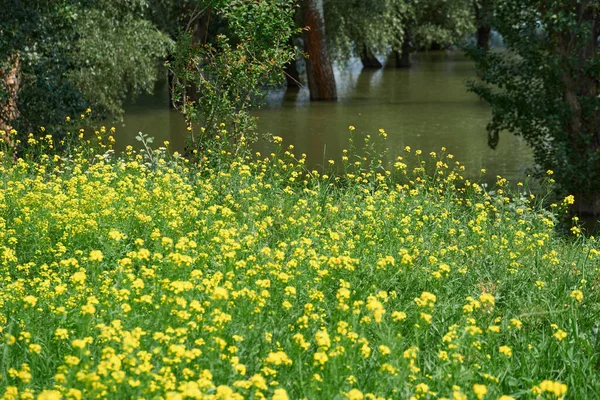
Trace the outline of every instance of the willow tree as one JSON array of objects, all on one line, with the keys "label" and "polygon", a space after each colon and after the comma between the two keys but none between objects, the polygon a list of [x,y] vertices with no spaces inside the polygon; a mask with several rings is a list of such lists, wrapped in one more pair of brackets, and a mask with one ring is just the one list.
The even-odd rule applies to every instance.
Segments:
[{"label": "willow tree", "polygon": [[324,9],[327,34],[328,47],[333,58],[339,60],[346,60],[352,57],[359,57],[364,68],[382,68],[382,63],[376,58],[376,53],[385,53],[389,44],[389,39],[393,28],[392,24],[384,23],[388,10],[387,0],[329,0],[324,3]]},{"label": "willow tree", "polygon": [[492,105],[493,118],[488,127],[490,144],[493,148],[498,144],[499,134],[503,129],[523,137],[534,152],[538,174],[552,169],[560,190],[575,194],[580,211],[600,212],[600,45],[600,4],[595,0],[505,0],[496,4],[492,21],[494,28],[503,36],[507,52],[487,52],[472,50],[482,83],[471,83],[471,89]]},{"label": "willow tree", "polygon": [[475,31],[475,5],[472,0],[328,0],[325,4],[325,19],[327,30],[327,37],[331,53],[337,60],[346,60],[352,57],[360,57],[364,67],[380,67],[381,63],[375,58],[375,53],[385,54],[388,48],[392,48],[398,67],[410,67],[410,53],[416,49],[428,49],[437,45],[444,47],[459,44]]},{"label": "willow tree", "polygon": [[414,49],[428,49],[435,45],[442,47],[447,47],[461,43],[475,30],[475,9],[472,0],[388,0],[388,23],[394,28],[392,32],[393,36],[391,41],[398,67],[411,67],[410,54]]}]

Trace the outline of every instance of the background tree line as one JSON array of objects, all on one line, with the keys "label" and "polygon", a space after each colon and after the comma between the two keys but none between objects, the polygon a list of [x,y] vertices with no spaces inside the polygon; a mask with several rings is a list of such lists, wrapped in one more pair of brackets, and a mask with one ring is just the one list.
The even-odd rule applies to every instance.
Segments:
[{"label": "background tree line", "polygon": [[[411,67],[410,52],[454,46],[463,47],[476,62],[479,78],[468,87],[491,105],[493,118],[489,126],[489,144],[495,146],[504,130],[522,136],[534,150],[537,172],[553,169],[560,190],[577,194],[580,209],[600,211],[600,59],[599,55],[600,7],[597,0],[137,0],[30,0],[1,0],[5,16],[0,21],[0,129],[18,128],[24,132],[40,125],[60,127],[65,115],[77,115],[90,106],[98,118],[119,118],[126,98],[151,89],[163,64],[170,72],[173,104],[183,111],[190,123],[192,147],[198,150],[206,137],[217,134],[221,122],[230,122],[244,138],[253,132],[253,121],[248,111],[267,86],[279,84],[287,76],[288,86],[297,86],[300,79],[295,62],[304,59],[311,101],[334,101],[337,96],[332,64],[359,57],[365,68],[379,68],[388,57],[400,68]],[[493,31],[502,36],[505,48],[501,50],[488,48]],[[195,133],[192,121],[199,121],[205,130]]]},{"label": "background tree line", "polygon": [[[223,63],[229,60],[221,55],[244,43],[256,50],[262,45],[278,43],[279,53],[267,54],[268,46],[262,46],[261,60],[254,55],[253,61],[266,61],[286,69],[290,82],[297,86],[300,79],[295,67],[296,58],[306,59],[308,83],[313,100],[331,100],[337,98],[331,65],[333,61],[343,62],[354,56],[360,57],[365,67],[382,67],[376,55],[394,54],[399,67],[410,67],[410,52],[418,49],[443,48],[460,43],[475,31],[475,3],[471,0],[446,1],[442,0],[240,0],[117,0],[42,1],[2,0],[5,17],[0,20],[0,64],[2,91],[0,120],[4,127],[12,126],[29,129],[39,126],[60,125],[65,115],[76,115],[89,106],[98,118],[120,118],[127,96],[134,98],[143,91],[151,91],[161,66],[167,61],[172,67],[170,73],[178,72],[182,80],[193,81],[192,77],[174,69],[183,67],[182,53],[206,67],[209,59]],[[198,102],[207,89],[188,81],[186,90],[175,102],[182,106],[184,98]],[[271,75],[284,76],[279,69],[273,70],[262,66],[274,74],[262,74],[259,84],[276,83]],[[228,86],[242,85],[246,77],[237,76]],[[304,43],[303,47],[294,52],[294,43]],[[229,42],[230,49],[224,49],[224,40]],[[189,54],[201,48],[201,54]]]}]

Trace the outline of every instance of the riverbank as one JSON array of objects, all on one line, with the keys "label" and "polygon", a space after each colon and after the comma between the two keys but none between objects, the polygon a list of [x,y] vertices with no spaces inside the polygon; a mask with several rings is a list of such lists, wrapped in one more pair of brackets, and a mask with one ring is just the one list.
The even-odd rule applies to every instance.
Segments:
[{"label": "riverbank", "polygon": [[[488,189],[464,178],[465,168],[447,151],[426,154],[406,147],[387,171],[380,168],[376,154],[362,161],[345,152],[344,174],[327,176],[305,167],[305,160],[275,138],[273,154],[237,158],[215,151],[194,164],[164,149],[137,152],[130,148],[121,155],[74,140],[70,156],[32,156],[16,164],[4,153],[0,183],[0,342],[2,390],[6,398],[201,398],[214,399],[257,398],[346,398],[351,399],[416,398],[490,399],[533,398],[596,398],[600,392],[598,373],[599,267],[598,240],[579,236],[576,227],[572,239],[557,234],[553,228],[572,200],[567,198],[547,213],[528,192],[508,194],[504,178]],[[53,138],[42,137],[31,142],[33,149],[49,148]],[[98,132],[100,146],[110,146],[109,132]]]}]

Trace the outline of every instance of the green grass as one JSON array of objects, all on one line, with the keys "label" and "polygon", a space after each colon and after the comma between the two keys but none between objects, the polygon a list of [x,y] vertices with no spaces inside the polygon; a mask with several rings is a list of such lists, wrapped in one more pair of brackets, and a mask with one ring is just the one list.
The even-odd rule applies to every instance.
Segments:
[{"label": "green grass", "polygon": [[[406,151],[386,173],[373,158],[355,159],[347,153],[340,175],[329,177],[307,169],[290,151],[278,150],[268,157],[237,157],[212,154],[196,165],[162,150],[138,153],[130,149],[121,156],[96,156],[92,150],[74,145],[72,156],[27,158],[13,165],[6,154],[0,174],[0,391],[7,398],[178,398],[372,399],[387,398],[558,398],[588,399],[600,397],[598,322],[598,285],[600,253],[597,240],[576,235],[568,238],[555,233],[556,216],[541,208],[537,200],[524,192],[507,195],[504,179],[488,191],[462,178],[463,168],[445,152],[425,157]],[[552,209],[563,215],[570,198]]]}]

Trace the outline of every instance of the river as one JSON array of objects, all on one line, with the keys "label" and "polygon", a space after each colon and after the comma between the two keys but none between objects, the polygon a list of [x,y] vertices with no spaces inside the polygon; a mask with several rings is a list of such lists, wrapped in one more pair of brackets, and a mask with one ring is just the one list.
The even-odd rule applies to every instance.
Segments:
[{"label": "river", "polygon": [[[524,179],[532,163],[532,153],[523,140],[508,133],[502,135],[496,150],[490,149],[487,144],[486,126],[492,116],[489,107],[474,94],[467,92],[465,82],[475,76],[474,64],[460,52],[429,52],[414,55],[412,69],[387,68],[379,70],[363,70],[358,60],[335,70],[339,101],[334,103],[310,103],[306,86],[296,91],[274,90],[267,97],[265,105],[254,113],[259,117],[259,131],[281,136],[286,144],[294,144],[296,154],[307,153],[309,165],[318,166],[327,158],[339,158],[342,150],[348,146],[348,125],[356,126],[357,132],[376,134],[379,128],[385,129],[388,134],[389,155],[397,155],[406,146],[426,152],[439,151],[443,145],[467,168],[466,177],[478,177],[480,169],[487,169],[487,182],[500,175],[514,182]],[[167,88],[164,82],[153,95],[140,97],[135,103],[127,106],[123,123],[117,125],[118,142],[122,145],[136,143],[134,138],[139,131],[154,137],[156,144],[168,140],[175,149],[183,149],[185,127],[183,119],[176,111],[169,109]],[[259,142],[257,150],[265,149]]]}]

